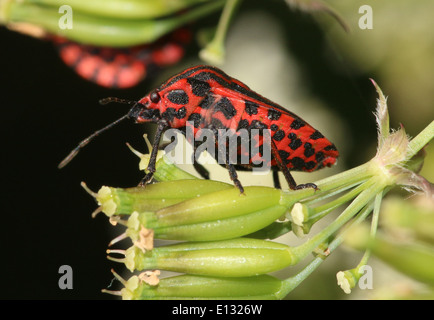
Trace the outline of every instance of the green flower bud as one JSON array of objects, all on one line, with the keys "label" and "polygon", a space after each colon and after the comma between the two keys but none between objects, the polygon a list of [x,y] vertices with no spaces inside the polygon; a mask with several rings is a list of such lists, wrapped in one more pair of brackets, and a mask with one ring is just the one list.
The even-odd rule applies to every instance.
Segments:
[{"label": "green flower bud", "polygon": [[296,236],[301,238],[308,234],[310,230],[313,223],[309,223],[310,215],[310,208],[304,204],[298,202],[294,204],[294,205],[290,213],[290,217],[292,222],[292,230]]},{"label": "green flower bud", "polygon": [[308,221],[309,217],[309,210],[307,206],[302,204],[298,202],[299,203],[295,203],[291,211],[291,219],[293,223],[299,226],[303,226],[304,222]]},{"label": "green flower bud", "polygon": [[[169,161],[165,156],[164,151],[160,150],[157,152],[156,169],[153,178],[158,181],[170,181],[175,180],[194,179],[198,180],[198,178],[188,173]],[[145,174],[150,160],[150,154],[152,151],[152,145],[147,137],[147,133],[143,135],[149,151],[149,154],[143,154],[133,148],[128,144],[127,145],[134,154],[140,158],[139,169],[145,171]]]},{"label": "green flower bud", "polygon": [[144,251],[134,246],[125,251],[125,259],[121,259],[130,271],[150,269],[157,269],[192,274],[213,276],[236,277],[242,277],[263,274],[279,270],[288,266],[296,264],[299,261],[298,252],[286,245],[269,241],[244,238],[226,240],[210,242],[188,243],[190,242],[158,247],[151,250],[153,251]]},{"label": "green flower bud", "polygon": [[363,273],[364,272],[359,272],[360,268],[361,267],[357,267],[352,269],[344,271],[340,271],[336,274],[337,282],[338,284],[341,288],[346,294],[350,294],[352,289],[355,287]]}]

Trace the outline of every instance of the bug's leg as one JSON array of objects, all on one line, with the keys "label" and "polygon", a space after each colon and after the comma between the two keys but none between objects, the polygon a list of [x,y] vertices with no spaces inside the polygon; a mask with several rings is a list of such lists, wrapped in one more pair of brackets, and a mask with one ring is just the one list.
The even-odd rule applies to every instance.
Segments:
[{"label": "bug's leg", "polygon": [[147,169],[147,173],[144,178],[140,181],[139,186],[144,186],[151,181],[155,172],[156,168],[156,161],[157,155],[159,148],[159,143],[162,135],[164,131],[168,126],[166,122],[161,120],[158,124],[154,140],[152,147],[152,151],[150,157],[149,163]]},{"label": "bug's leg", "polygon": [[238,174],[237,173],[234,165],[226,163],[226,168],[228,169],[230,177],[234,184],[240,191],[241,194],[244,194],[244,189],[241,183],[238,178]]},{"label": "bug's leg", "polygon": [[300,184],[296,186],[295,190],[305,189],[308,188],[312,188],[316,190],[320,190],[319,189],[316,184],[312,183],[307,183],[303,184]]},{"label": "bug's leg", "polygon": [[297,185],[288,168],[283,162],[278,152],[277,146],[276,146],[274,141],[272,141],[271,146],[273,156],[275,159],[279,168],[283,173],[285,178],[289,185],[290,189],[295,190],[310,188],[317,190],[318,188],[315,184],[311,183],[301,184]]},{"label": "bug's leg", "polygon": [[199,155],[201,154],[197,154],[198,145],[197,145],[195,141],[193,141],[193,153],[191,158],[193,165],[194,168],[199,175],[204,179],[208,180],[210,179],[210,175],[208,170],[201,164],[198,161]]},{"label": "bug's leg", "polygon": [[199,175],[203,178],[207,180],[211,179],[210,178],[209,171],[201,164],[196,161],[194,161],[193,164],[194,168]]},{"label": "bug's leg", "polygon": [[274,188],[279,189],[281,189],[281,186],[278,173],[278,170],[272,170],[273,178],[273,180]]},{"label": "bug's leg", "polygon": [[297,186],[297,185],[289,170],[285,164],[283,163],[278,151],[277,147],[274,141],[271,141],[271,148],[272,154],[280,170],[283,174],[290,188],[290,189],[295,190]]},{"label": "bug's leg", "polygon": [[224,149],[226,149],[225,151],[219,143],[218,148],[218,152],[219,154],[218,159],[225,159],[225,166],[226,168],[229,172],[230,177],[234,184],[240,191],[241,194],[244,194],[244,189],[241,183],[238,178],[238,175],[235,168],[234,164],[231,163],[230,158],[230,153],[227,147]]}]

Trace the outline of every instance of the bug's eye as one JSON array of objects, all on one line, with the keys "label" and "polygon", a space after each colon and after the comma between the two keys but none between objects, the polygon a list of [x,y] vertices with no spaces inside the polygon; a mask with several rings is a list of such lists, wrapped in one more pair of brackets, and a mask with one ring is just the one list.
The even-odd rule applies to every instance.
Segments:
[{"label": "bug's eye", "polygon": [[157,91],[153,91],[150,95],[150,99],[152,103],[158,103],[160,100],[160,96]]}]

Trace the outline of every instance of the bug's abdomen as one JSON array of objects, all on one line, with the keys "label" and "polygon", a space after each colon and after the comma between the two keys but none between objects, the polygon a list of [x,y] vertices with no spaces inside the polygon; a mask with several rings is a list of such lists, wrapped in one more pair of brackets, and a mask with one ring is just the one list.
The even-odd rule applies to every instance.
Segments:
[{"label": "bug's abdomen", "polygon": [[[247,101],[245,111],[240,120],[238,128],[245,128],[249,130],[256,128],[263,129],[270,129],[271,134],[271,138],[275,145],[282,161],[290,170],[311,172],[336,163],[338,152],[335,146],[318,131],[301,119],[274,109],[265,108]],[[254,139],[257,147],[262,151],[264,141],[262,137],[256,137],[252,136],[251,139]],[[271,159],[271,166],[277,166],[276,159]],[[251,155],[251,160],[259,157],[263,155]]]}]

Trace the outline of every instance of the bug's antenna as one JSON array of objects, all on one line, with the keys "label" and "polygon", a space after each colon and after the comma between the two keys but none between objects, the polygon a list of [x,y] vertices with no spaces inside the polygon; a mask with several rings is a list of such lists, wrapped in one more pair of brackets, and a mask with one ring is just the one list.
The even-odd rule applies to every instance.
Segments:
[{"label": "bug's antenna", "polygon": [[79,145],[71,151],[69,155],[58,165],[59,170],[60,169],[67,165],[77,154],[82,148],[88,144],[91,140],[99,135],[103,132],[111,128],[127,118],[129,118],[130,114],[128,113],[117,120],[108,125],[101,129],[95,132],[91,135],[79,143]]},{"label": "bug's antenna", "polygon": [[119,98],[113,97],[107,97],[109,98],[104,98],[98,101],[102,105],[106,105],[106,104],[114,102],[119,103],[131,105],[133,105],[137,103],[137,101],[133,101]]}]

